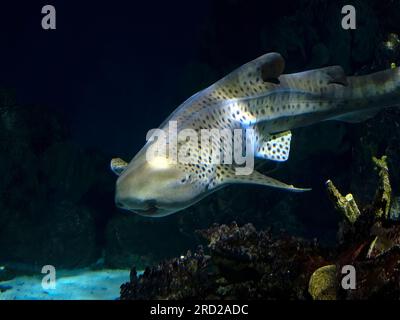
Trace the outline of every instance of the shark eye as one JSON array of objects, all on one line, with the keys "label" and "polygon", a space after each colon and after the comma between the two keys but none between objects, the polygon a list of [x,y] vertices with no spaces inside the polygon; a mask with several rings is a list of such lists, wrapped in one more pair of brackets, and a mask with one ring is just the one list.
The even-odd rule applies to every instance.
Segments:
[{"label": "shark eye", "polygon": [[190,182],[191,178],[191,175],[190,174],[186,174],[185,177],[184,177],[180,180],[181,184],[184,184]]}]

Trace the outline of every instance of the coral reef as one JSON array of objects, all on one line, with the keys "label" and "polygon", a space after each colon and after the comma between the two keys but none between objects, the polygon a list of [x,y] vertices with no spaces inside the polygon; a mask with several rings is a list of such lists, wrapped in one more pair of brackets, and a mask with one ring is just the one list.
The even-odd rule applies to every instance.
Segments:
[{"label": "coral reef", "polygon": [[[327,282],[330,276],[332,281],[339,284],[343,276],[340,271],[345,265],[353,265],[357,273],[356,288],[349,290],[344,290],[341,286],[337,286],[337,297],[341,299],[357,299],[380,298],[400,299],[400,225],[390,217],[392,191],[389,174],[386,155],[379,159],[372,158],[379,175],[379,181],[373,202],[362,207],[358,205],[354,199],[343,206],[342,197],[332,198],[335,205],[341,212],[350,213],[343,221],[338,233],[339,244],[335,267],[338,272],[336,274],[332,273],[324,278]],[[328,189],[334,188],[332,182]],[[313,298],[322,298],[318,294]],[[358,213],[355,217],[354,212]]]},{"label": "coral reef", "polygon": [[257,231],[250,223],[240,227],[235,223],[228,225],[215,226],[198,232],[210,242],[208,248],[210,254],[206,255],[201,247],[193,254],[189,252],[184,256],[165,261],[154,267],[146,269],[143,275],[137,277],[136,268],[132,269],[131,282],[121,285],[121,299],[263,299],[267,298],[272,299],[286,298],[297,299],[305,299],[307,295],[307,281],[316,267],[326,264],[326,260],[315,244],[288,236],[276,240],[268,231]]},{"label": "coral reef", "polygon": [[214,285],[213,277],[209,277],[208,266],[209,257],[205,256],[201,247],[193,255],[190,251],[184,256],[160,263],[157,267],[146,268],[143,274],[138,277],[135,268],[131,270],[130,282],[121,286],[121,295],[122,299],[186,299],[205,298],[211,294],[213,290],[211,289]]},{"label": "coral reef", "polygon": [[309,286],[308,290],[310,294],[314,299],[329,300],[336,300],[336,295],[337,287],[336,278],[337,270],[335,265],[327,265],[317,269],[312,275],[309,282]]},{"label": "coral reef", "polygon": [[[207,255],[201,246],[194,254],[188,252],[186,256],[164,261],[154,267],[146,269],[143,275],[137,276],[136,269],[132,269],[130,282],[121,285],[121,299],[307,299],[320,299],[324,300],[381,298],[400,299],[400,226],[390,219],[391,188],[386,157],[372,159],[379,172],[379,181],[374,200],[369,205],[359,206],[351,194],[343,196],[330,180],[327,184],[328,194],[336,209],[343,217],[338,233],[338,242],[336,248],[327,248],[317,243],[283,234],[278,237],[272,235],[270,231],[257,231],[252,224],[246,224],[240,227],[235,223],[228,225],[217,225],[198,232],[208,243]],[[350,265],[356,269],[356,288],[345,289],[340,285],[343,279],[342,268]]]}]

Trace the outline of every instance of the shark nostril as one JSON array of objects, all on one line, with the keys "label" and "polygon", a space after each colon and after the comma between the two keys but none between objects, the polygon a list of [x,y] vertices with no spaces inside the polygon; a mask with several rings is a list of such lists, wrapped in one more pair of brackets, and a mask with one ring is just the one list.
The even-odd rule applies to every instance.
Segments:
[{"label": "shark nostril", "polygon": [[124,206],[123,202],[118,199],[117,200],[116,198],[115,203],[118,208],[124,208]]},{"label": "shark nostril", "polygon": [[145,201],[146,205],[150,208],[152,208],[156,207],[157,201],[153,199],[150,199]]}]

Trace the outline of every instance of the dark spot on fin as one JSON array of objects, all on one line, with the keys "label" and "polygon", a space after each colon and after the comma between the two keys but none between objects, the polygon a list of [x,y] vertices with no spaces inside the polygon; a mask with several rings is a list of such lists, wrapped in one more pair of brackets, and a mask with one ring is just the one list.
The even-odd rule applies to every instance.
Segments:
[{"label": "dark spot on fin", "polygon": [[285,66],[285,61],[281,55],[277,53],[271,53],[261,67],[261,75],[262,79],[266,82],[279,83],[278,77],[283,73]]},{"label": "dark spot on fin", "polygon": [[280,84],[280,80],[276,78],[270,78],[266,79],[263,79],[264,82],[267,82],[276,84]]}]

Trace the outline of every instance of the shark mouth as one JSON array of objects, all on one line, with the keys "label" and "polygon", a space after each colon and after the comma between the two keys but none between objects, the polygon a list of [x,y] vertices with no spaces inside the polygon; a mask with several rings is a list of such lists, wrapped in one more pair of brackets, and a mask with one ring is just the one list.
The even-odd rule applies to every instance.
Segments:
[{"label": "shark mouth", "polygon": [[148,208],[144,209],[133,209],[132,211],[140,215],[142,215],[146,216],[151,215],[157,212],[160,208],[154,205],[150,205]]}]

